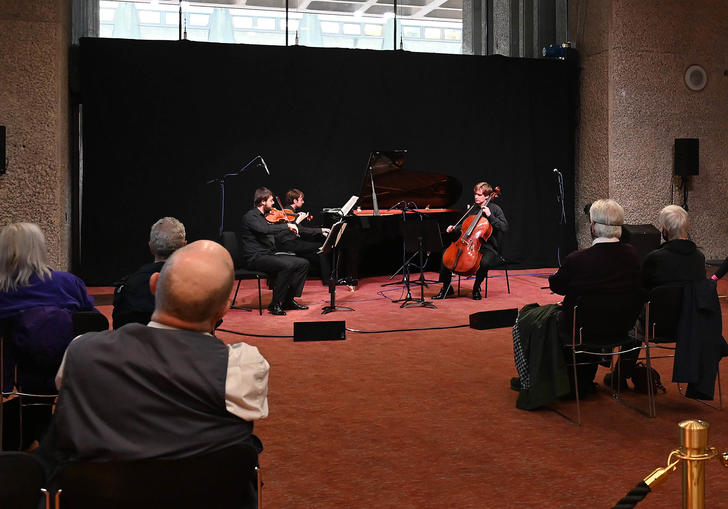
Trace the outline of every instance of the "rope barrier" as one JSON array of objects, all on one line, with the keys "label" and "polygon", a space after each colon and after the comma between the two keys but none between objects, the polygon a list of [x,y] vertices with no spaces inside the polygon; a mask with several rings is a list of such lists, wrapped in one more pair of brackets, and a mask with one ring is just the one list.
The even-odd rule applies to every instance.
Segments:
[{"label": "rope barrier", "polygon": [[611,509],[629,509],[634,507],[648,495],[651,491],[650,487],[643,481],[634,488],[628,492],[626,496],[618,501],[617,504]]},{"label": "rope barrier", "polygon": [[721,453],[714,447],[707,446],[709,423],[699,420],[686,420],[679,423],[680,430],[681,446],[670,453],[665,467],[658,467],[616,504],[612,509],[627,509],[632,508],[645,498],[649,493],[665,480],[670,473],[675,471],[678,464],[683,462],[683,509],[705,509],[705,484],[704,467],[706,461],[716,458],[728,469],[728,452]]}]

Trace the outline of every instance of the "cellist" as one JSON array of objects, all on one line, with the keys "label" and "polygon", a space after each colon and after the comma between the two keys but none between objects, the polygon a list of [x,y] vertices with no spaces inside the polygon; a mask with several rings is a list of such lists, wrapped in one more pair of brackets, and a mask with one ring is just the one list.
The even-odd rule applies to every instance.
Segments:
[{"label": "cellist", "polygon": [[[500,206],[492,202],[485,205],[486,199],[493,191],[492,186],[486,182],[480,182],[474,185],[474,201],[483,211],[483,215],[490,223],[493,228],[493,232],[487,241],[481,248],[482,257],[479,269],[477,270],[472,292],[472,299],[478,300],[482,298],[480,287],[487,274],[489,266],[498,265],[498,232],[508,232],[508,222]],[[432,299],[443,299],[454,294],[451,284],[452,272],[441,263],[439,281],[443,283],[442,289]],[[456,228],[451,224],[446,231],[451,234]],[[471,214],[476,215],[479,211],[477,207],[473,207]]]}]

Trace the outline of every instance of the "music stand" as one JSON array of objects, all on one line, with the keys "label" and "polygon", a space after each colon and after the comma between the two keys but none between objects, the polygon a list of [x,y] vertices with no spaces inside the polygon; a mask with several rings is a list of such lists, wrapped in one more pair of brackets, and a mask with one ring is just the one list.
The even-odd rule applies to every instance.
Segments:
[{"label": "music stand", "polygon": [[[414,258],[415,255],[419,255],[420,278],[414,283],[420,285],[420,298],[416,299],[412,298],[409,287],[409,277],[406,278],[407,292],[407,298],[402,300],[401,308],[420,306],[419,307],[437,308],[434,304],[424,299],[424,288],[428,282],[424,276],[425,263],[424,256],[425,250],[429,259],[430,252],[437,251],[441,251],[443,246],[438,222],[433,219],[429,219],[423,214],[418,212],[418,218],[414,221],[409,221],[401,223],[404,242],[405,247],[410,246],[417,245],[417,250],[410,259]],[[409,271],[407,268],[407,274],[409,275]]]},{"label": "music stand", "polygon": [[346,227],[346,221],[342,219],[332,225],[331,229],[319,251],[320,254],[327,254],[332,251],[332,266],[329,281],[330,305],[322,308],[322,314],[327,314],[338,310],[345,311],[354,311],[353,308],[342,306],[336,306],[335,301],[335,294],[338,281],[336,276],[338,260],[337,251],[337,247]]}]

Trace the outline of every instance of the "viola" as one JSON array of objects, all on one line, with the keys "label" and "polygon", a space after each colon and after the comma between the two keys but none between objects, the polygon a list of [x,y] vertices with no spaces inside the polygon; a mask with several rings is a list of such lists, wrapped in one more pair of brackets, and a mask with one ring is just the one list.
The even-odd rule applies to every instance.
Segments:
[{"label": "viola", "polygon": [[[480,266],[482,256],[480,249],[492,234],[493,228],[483,213],[483,207],[487,206],[493,198],[499,195],[501,189],[497,186],[494,191],[490,193],[482,205],[474,204],[458,222],[455,227],[462,223],[461,236],[449,246],[443,254],[442,264],[454,273],[464,276],[469,276],[475,274]],[[470,215],[475,207],[480,207],[479,213]]]},{"label": "viola", "polygon": [[289,218],[285,212],[274,208],[270,208],[272,209],[266,213],[265,218],[269,223],[279,223],[290,222]]}]

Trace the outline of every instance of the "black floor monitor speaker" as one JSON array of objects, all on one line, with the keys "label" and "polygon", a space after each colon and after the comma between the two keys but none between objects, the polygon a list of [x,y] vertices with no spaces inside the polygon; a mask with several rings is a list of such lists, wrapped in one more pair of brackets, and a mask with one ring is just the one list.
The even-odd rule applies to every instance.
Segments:
[{"label": "black floor monitor speaker", "polygon": [[699,139],[695,138],[676,138],[674,148],[674,175],[685,176],[699,175]]},{"label": "black floor monitor speaker", "polygon": [[637,251],[641,262],[647,254],[660,246],[661,238],[660,232],[656,227],[651,224],[641,224],[639,225],[623,225],[623,229],[621,238],[622,242],[628,243],[633,245]]},{"label": "black floor monitor speaker", "polygon": [[512,327],[515,323],[518,313],[518,308],[511,308],[509,309],[505,309],[479,312],[470,315],[469,318],[470,327],[474,329],[481,330],[508,327]]},{"label": "black floor monitor speaker", "polygon": [[294,341],[318,341],[345,340],[346,336],[345,321],[318,321],[316,322],[294,322]]}]

